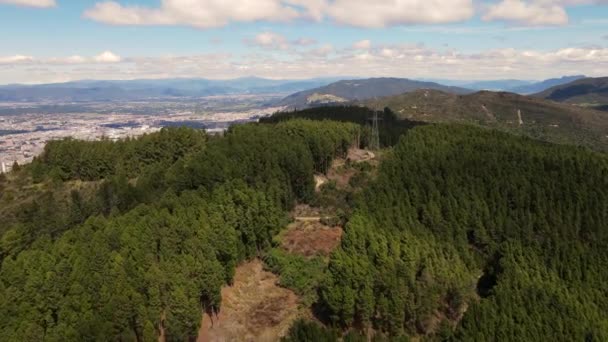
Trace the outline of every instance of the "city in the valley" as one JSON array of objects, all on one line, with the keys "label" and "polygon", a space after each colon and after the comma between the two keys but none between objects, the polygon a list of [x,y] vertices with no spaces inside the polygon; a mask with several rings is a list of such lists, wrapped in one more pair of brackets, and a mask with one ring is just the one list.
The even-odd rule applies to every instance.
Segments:
[{"label": "city in the valley", "polygon": [[48,141],[69,138],[85,140],[106,139],[116,140],[155,132],[164,127],[181,126],[202,129],[211,134],[221,133],[233,123],[257,121],[259,117],[269,115],[283,108],[270,106],[264,104],[281,97],[273,95],[262,96],[233,95],[229,96],[212,96],[203,98],[189,99],[128,102],[55,103],[0,103],[0,172],[5,173],[10,171],[15,164],[22,165],[28,163],[43,152],[45,145]]}]

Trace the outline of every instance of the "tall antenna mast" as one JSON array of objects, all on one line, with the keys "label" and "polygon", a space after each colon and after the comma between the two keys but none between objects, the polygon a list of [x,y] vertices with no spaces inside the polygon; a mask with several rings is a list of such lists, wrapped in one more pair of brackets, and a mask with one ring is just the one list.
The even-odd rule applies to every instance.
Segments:
[{"label": "tall antenna mast", "polygon": [[372,133],[369,148],[372,150],[379,150],[380,148],[380,139],[379,126],[378,122],[379,120],[378,115],[378,111],[374,111],[373,117],[372,120]]}]

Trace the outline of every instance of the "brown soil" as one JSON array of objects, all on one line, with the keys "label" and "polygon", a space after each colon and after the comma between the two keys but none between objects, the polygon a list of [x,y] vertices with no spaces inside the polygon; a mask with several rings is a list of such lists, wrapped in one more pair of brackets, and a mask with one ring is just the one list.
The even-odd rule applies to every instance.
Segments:
[{"label": "brown soil", "polygon": [[329,227],[316,222],[297,222],[290,225],[285,233],[281,236],[281,247],[287,251],[293,253],[297,253],[307,257],[320,255],[327,256],[340,244],[343,232],[342,228],[338,227]]},{"label": "brown soil", "polygon": [[203,320],[197,341],[202,342],[257,341],[265,342],[276,341],[286,334],[291,325],[298,315],[298,298],[292,291],[278,286],[278,277],[271,273],[264,271],[262,261],[254,260],[238,267],[234,279],[234,286],[222,288],[222,301],[221,312],[216,316],[212,317],[207,314],[204,315]]},{"label": "brown soil", "polygon": [[375,158],[375,154],[373,152],[366,150],[354,148],[350,148],[352,149],[349,149],[347,158],[354,162],[362,162],[371,160]]},{"label": "brown soil", "polygon": [[355,169],[347,167],[344,165],[336,167],[332,167],[328,172],[327,178],[332,181],[336,183],[337,188],[343,189],[349,186],[350,180],[357,172]]},{"label": "brown soil", "polygon": [[359,172],[348,165],[347,160],[351,163],[373,162],[376,157],[374,153],[370,151],[356,148],[350,148],[346,159],[335,159],[332,164],[327,174],[327,179],[335,182],[337,187],[343,189],[349,186],[350,179]]},{"label": "brown soil", "polygon": [[319,208],[315,208],[308,206],[310,205],[302,204],[297,204],[291,213],[291,216],[295,218],[298,217],[319,217],[321,216],[321,212]]}]

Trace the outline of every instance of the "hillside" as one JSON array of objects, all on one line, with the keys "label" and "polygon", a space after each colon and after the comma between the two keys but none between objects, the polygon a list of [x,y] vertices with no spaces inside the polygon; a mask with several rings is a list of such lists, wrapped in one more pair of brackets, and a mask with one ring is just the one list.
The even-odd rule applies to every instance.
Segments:
[{"label": "hillside", "polygon": [[434,89],[456,94],[465,94],[472,91],[462,88],[445,86],[435,83],[396,78],[371,78],[360,80],[345,80],[333,83],[323,87],[307,90],[293,94],[280,101],[278,105],[294,108],[301,108],[333,104],[343,104],[355,100],[363,100],[400,94],[410,92],[421,89]]},{"label": "hillside", "polygon": [[607,248],[607,155],[575,147],[549,144],[497,131],[462,125],[422,124],[394,118],[389,110],[382,113],[383,145],[393,148],[371,152],[358,148],[367,146],[369,109],[360,107],[329,107],[275,115],[264,123],[234,126],[224,137],[210,137],[193,129],[168,129],[140,138],[121,141],[59,141],[49,144],[40,158],[0,179],[0,195],[2,227],[0,234],[0,336],[9,341],[37,341],[41,335],[47,341],[174,341],[277,340],[286,334],[285,341],[364,341],[373,336],[375,341],[406,339],[437,341],[463,340],[484,341],[500,336],[501,341],[587,340],[604,342],[608,337]]},{"label": "hillside", "polygon": [[465,83],[464,81],[462,85],[458,85],[468,89],[479,90],[490,90],[497,91],[509,89],[522,86],[527,86],[533,84],[533,81],[520,80],[510,79],[504,80],[497,80],[477,81]]},{"label": "hillside", "polygon": [[560,78],[555,78],[549,79],[539,82],[530,84],[507,88],[507,91],[525,95],[537,93],[553,87],[572,82],[586,77],[583,75],[576,75],[574,76],[564,76]]},{"label": "hillside", "polygon": [[608,110],[608,77],[604,77],[600,78],[587,78],[581,79],[562,85],[550,88],[533,96],[555,101],[579,105],[579,106],[596,108],[602,110]]},{"label": "hillside", "polygon": [[320,291],[322,309],[330,321],[341,326],[354,326],[385,332],[392,336],[422,337],[423,341],[605,341],[608,337],[608,293],[605,286],[608,276],[603,265],[608,258],[608,214],[606,210],[608,159],[603,155],[570,147],[542,143],[500,132],[461,125],[429,125],[415,128],[404,136],[381,166],[377,180],[358,199],[355,210],[346,227],[341,247],[331,255],[329,274]]},{"label": "hillside", "polygon": [[374,109],[390,108],[398,117],[413,120],[429,122],[452,122],[473,123],[505,130],[553,142],[582,145],[599,150],[608,150],[608,115],[602,112],[554,102],[532,97],[523,96],[511,93],[483,91],[467,95],[457,95],[436,91],[426,90],[362,102]]}]

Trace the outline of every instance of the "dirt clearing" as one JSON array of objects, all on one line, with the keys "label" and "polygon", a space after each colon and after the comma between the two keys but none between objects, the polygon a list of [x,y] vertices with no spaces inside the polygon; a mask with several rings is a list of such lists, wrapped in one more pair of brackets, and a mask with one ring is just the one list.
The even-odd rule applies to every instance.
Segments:
[{"label": "dirt clearing", "polygon": [[290,225],[287,231],[281,235],[281,247],[291,253],[295,253],[303,255],[307,257],[316,256],[327,256],[340,244],[343,232],[342,228],[338,227],[329,227],[317,222],[297,222]]},{"label": "dirt clearing", "polygon": [[197,341],[202,342],[255,341],[267,342],[280,340],[286,333],[298,316],[298,298],[293,291],[277,286],[278,277],[272,273],[264,271],[262,262],[257,259],[237,267],[233,286],[223,288],[221,310],[218,316],[211,317],[207,314],[204,315],[202,324]]}]

